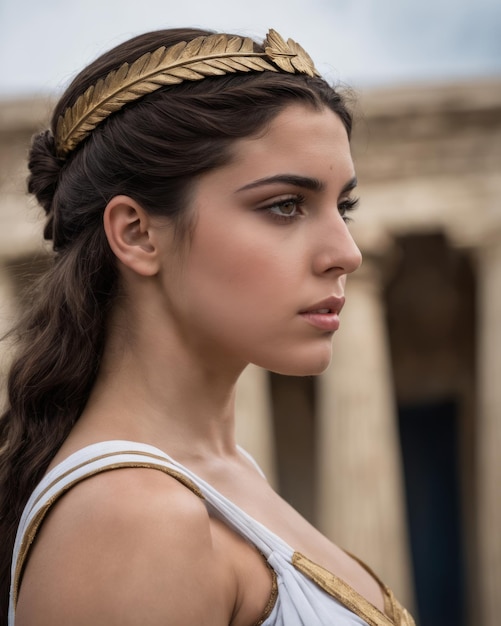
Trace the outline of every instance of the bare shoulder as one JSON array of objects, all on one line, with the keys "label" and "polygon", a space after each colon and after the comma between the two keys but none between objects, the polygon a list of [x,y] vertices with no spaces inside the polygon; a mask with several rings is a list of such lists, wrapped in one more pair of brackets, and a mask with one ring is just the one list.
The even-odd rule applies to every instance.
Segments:
[{"label": "bare shoulder", "polygon": [[84,481],[72,489],[56,504],[44,523],[31,553],[21,587],[16,624],[20,626],[57,626],[61,624],[107,626],[146,623],[152,626],[169,624],[182,626],[197,623],[218,626],[229,623],[233,600],[225,567],[213,545],[210,520],[203,500],[175,479],[157,470],[128,468],[106,472]]}]

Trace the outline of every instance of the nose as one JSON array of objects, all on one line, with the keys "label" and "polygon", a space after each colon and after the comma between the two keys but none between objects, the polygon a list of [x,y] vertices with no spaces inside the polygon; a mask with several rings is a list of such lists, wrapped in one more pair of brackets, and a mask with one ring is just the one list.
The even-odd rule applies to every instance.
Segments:
[{"label": "nose", "polygon": [[362,255],[351,234],[345,221],[337,214],[334,229],[331,224],[328,229],[324,228],[320,236],[313,264],[313,269],[316,274],[334,273],[340,276],[348,274],[353,272],[360,267],[362,260]]}]

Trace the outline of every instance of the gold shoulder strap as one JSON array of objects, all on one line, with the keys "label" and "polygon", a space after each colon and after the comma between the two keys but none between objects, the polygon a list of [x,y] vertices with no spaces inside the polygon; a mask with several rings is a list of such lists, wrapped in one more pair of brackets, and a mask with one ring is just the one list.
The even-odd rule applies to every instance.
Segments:
[{"label": "gold shoulder strap", "polygon": [[[163,472],[174,478],[191,490],[194,494],[204,500],[203,494],[196,485],[183,474],[168,466],[159,462],[162,458],[146,452],[140,452],[141,456],[151,456],[151,461],[142,460],[108,463],[81,475],[66,483],[47,500],[39,510],[25,530],[17,558],[13,583],[13,593],[14,607],[17,603],[19,590],[25,564],[26,564],[29,551],[44,520],[50,510],[58,500],[74,486],[86,479],[104,472],[124,468],[142,468],[155,469]],[[44,495],[68,474],[61,475],[41,493],[34,506],[43,499]],[[112,452],[101,456],[95,457],[87,461],[83,465],[89,464],[114,455]],[[120,454],[139,454],[134,451],[125,451]],[[73,471],[78,468],[74,467],[69,471]]]}]

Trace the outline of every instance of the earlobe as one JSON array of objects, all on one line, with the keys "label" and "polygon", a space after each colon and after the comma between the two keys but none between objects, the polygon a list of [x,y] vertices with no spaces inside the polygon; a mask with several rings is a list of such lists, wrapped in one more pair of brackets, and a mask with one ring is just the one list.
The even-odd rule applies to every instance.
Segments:
[{"label": "earlobe", "polygon": [[110,246],[117,258],[127,267],[136,273],[145,276],[152,276],[158,272],[158,253],[150,216],[137,202],[127,196],[115,196],[108,203],[104,211],[103,220],[104,229]]}]

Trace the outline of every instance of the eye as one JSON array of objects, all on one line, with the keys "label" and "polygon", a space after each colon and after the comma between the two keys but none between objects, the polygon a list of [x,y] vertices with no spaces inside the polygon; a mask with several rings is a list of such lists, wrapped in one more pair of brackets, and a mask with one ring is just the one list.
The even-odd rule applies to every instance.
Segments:
[{"label": "eye", "polygon": [[341,216],[346,223],[350,223],[352,220],[348,215],[348,213],[355,210],[359,204],[359,198],[350,198],[343,199],[338,205],[338,210]]},{"label": "eye", "polygon": [[303,215],[302,207],[303,207],[305,200],[302,195],[298,194],[298,195],[288,197],[276,200],[260,209],[265,211],[276,221],[284,223],[291,222]]}]

